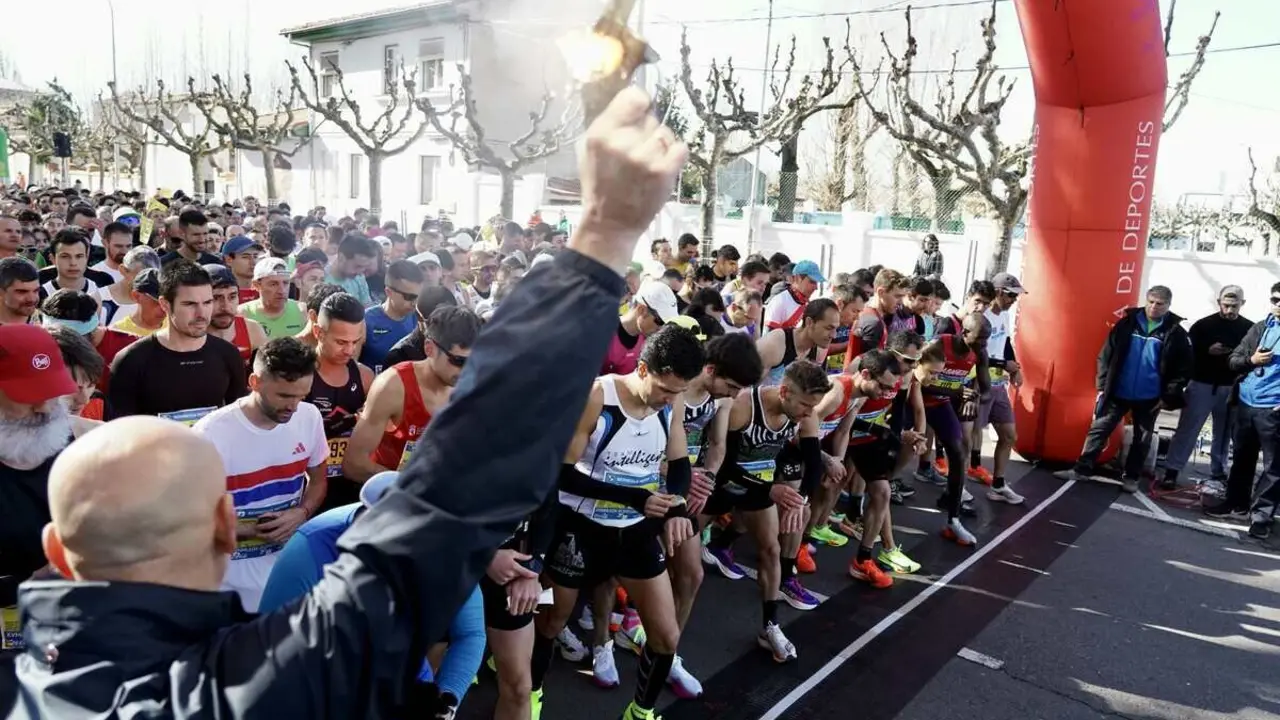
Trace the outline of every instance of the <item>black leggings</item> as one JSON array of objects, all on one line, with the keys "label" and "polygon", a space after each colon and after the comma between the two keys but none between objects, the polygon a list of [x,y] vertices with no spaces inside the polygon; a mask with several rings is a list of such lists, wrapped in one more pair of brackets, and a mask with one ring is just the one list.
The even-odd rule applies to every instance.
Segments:
[{"label": "black leggings", "polygon": [[937,441],[944,449],[948,464],[947,488],[944,500],[949,520],[955,520],[959,515],[967,463],[963,450],[962,426],[953,404],[949,401],[938,405],[926,406],[926,417],[928,424],[934,431]]}]

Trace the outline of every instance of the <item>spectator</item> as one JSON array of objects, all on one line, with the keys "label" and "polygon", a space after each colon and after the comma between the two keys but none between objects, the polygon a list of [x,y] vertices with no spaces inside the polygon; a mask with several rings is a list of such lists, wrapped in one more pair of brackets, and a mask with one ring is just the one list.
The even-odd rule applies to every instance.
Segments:
[{"label": "spectator", "polygon": [[931,280],[940,278],[944,271],[944,258],[939,248],[939,242],[936,236],[930,232],[922,241],[922,250],[915,263],[913,275]]},{"label": "spectator", "polygon": [[1243,288],[1233,285],[1223,287],[1218,299],[1219,311],[1199,320],[1190,327],[1189,334],[1193,352],[1192,375],[1186,391],[1186,406],[1180,412],[1178,425],[1165,457],[1165,474],[1160,483],[1161,489],[1170,490],[1176,488],[1179,473],[1184,469],[1207,418],[1212,416],[1211,475],[1206,494],[1219,497],[1225,492],[1232,409],[1230,401],[1238,374],[1230,368],[1230,355],[1243,339],[1253,323],[1239,315],[1245,301]]},{"label": "spectator", "polygon": [[[1280,405],[1280,365],[1276,361],[1274,350],[1280,339],[1280,282],[1270,288],[1271,312],[1266,318],[1253,325],[1231,354],[1229,364],[1231,370],[1244,375],[1239,385],[1239,403],[1235,411],[1234,453],[1224,500],[1205,509],[1206,514],[1215,517],[1250,517],[1249,536],[1266,540],[1271,533],[1280,493],[1280,415],[1276,410]],[[1255,488],[1253,483],[1260,451],[1265,465]]]},{"label": "spectator", "polygon": [[1136,493],[1150,444],[1155,422],[1161,408],[1176,409],[1183,405],[1182,395],[1191,374],[1192,353],[1187,333],[1179,326],[1182,318],[1170,312],[1173,291],[1163,286],[1154,286],[1147,291],[1145,307],[1130,308],[1111,330],[1098,358],[1097,397],[1093,420],[1086,436],[1082,452],[1074,467],[1056,474],[1060,479],[1089,482],[1099,456],[1106,447],[1109,437],[1126,415],[1131,415],[1134,430],[1122,477],[1122,489],[1128,493]]}]

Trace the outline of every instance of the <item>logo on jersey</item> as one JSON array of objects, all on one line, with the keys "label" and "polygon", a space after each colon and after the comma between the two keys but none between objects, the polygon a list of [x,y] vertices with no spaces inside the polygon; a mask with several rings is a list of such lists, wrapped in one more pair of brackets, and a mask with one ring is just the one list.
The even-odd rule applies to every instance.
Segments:
[{"label": "logo on jersey", "polygon": [[295,446],[293,453],[295,455],[306,454],[307,451],[305,445],[300,442]]}]

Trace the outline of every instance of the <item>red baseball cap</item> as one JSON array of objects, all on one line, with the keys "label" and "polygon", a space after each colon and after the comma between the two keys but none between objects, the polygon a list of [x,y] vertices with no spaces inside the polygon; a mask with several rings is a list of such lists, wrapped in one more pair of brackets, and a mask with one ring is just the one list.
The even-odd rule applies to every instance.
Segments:
[{"label": "red baseball cap", "polygon": [[0,390],[13,402],[30,405],[38,405],[50,399],[75,393],[78,387],[64,363],[59,347],[51,335],[39,325],[0,325]]}]

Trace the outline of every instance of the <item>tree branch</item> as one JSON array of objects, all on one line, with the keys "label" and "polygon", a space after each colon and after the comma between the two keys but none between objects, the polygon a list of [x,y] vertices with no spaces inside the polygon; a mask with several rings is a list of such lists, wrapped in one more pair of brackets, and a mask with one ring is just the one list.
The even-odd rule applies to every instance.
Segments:
[{"label": "tree branch", "polygon": [[1248,186],[1250,198],[1250,204],[1248,215],[1266,226],[1275,236],[1280,237],[1280,215],[1262,208],[1260,200],[1260,194],[1256,186],[1257,167],[1251,146],[1248,150],[1248,155],[1251,171],[1248,182]]},{"label": "tree branch", "polygon": [[[1198,38],[1194,56],[1190,65],[1180,76],[1167,97],[1164,111],[1163,132],[1167,132],[1177,121],[1190,101],[1190,92],[1194,81],[1204,67],[1207,51],[1210,45],[1221,15],[1221,11],[1215,11],[1214,19],[1207,33]],[[1168,44],[1172,28],[1174,7],[1175,3],[1171,3],[1165,30],[1166,34],[1165,44],[1166,54],[1168,56]]]}]

